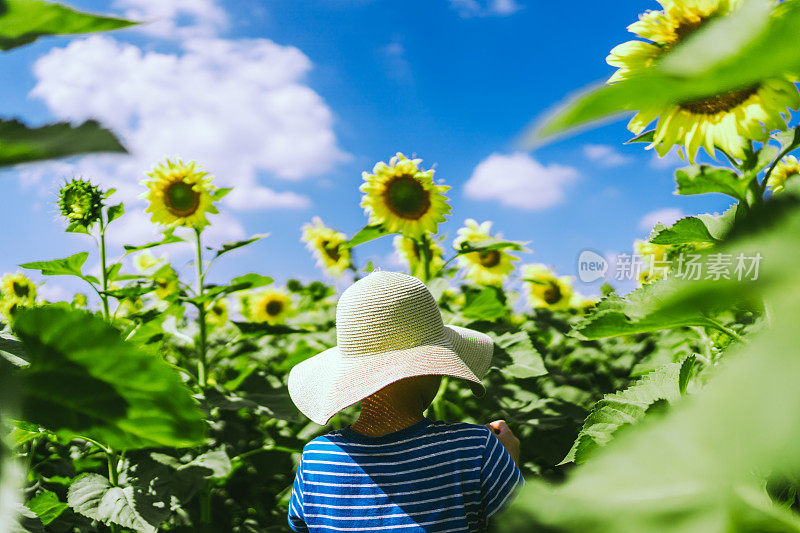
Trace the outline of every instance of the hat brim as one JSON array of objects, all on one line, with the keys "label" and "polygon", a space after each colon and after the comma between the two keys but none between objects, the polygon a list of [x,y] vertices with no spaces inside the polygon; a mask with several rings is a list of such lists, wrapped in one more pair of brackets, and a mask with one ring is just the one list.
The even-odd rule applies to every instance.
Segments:
[{"label": "hat brim", "polygon": [[430,343],[406,349],[351,357],[342,357],[338,347],[333,347],[294,366],[289,374],[288,387],[291,398],[300,411],[313,421],[324,426],[335,413],[359,401],[392,383],[405,378],[423,375],[448,375],[466,380],[475,396],[482,396],[485,392],[481,379],[489,369],[493,351],[493,341],[488,335],[471,329],[456,326],[444,325],[444,336]]}]

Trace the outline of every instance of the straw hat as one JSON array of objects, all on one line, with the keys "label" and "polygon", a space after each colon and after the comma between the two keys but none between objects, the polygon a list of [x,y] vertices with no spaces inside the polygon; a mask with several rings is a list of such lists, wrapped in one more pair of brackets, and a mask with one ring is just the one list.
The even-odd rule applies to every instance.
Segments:
[{"label": "straw hat", "polygon": [[338,345],[297,364],[289,374],[288,387],[291,398],[300,411],[316,423],[323,425],[338,411],[357,402],[399,379],[421,375],[447,375],[465,379],[475,395],[480,397],[486,392],[480,380],[488,370],[493,351],[493,340],[486,334],[462,327],[445,325],[436,302],[424,283],[415,277],[400,272],[374,271],[345,290],[338,301],[336,319]]}]

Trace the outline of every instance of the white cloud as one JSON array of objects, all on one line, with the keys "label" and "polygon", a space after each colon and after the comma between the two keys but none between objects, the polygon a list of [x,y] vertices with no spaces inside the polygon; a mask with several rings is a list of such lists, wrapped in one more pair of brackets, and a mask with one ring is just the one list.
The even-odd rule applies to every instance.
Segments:
[{"label": "white cloud", "polygon": [[404,83],[412,83],[412,72],[410,64],[406,57],[406,53],[405,48],[399,40],[396,39],[380,49],[388,71],[388,76],[396,81]]},{"label": "white cloud", "polygon": [[555,164],[542,165],[526,153],[518,152],[510,155],[494,153],[477,165],[465,186],[465,196],[480,199],[494,199],[507,206],[533,210],[546,208],[561,203],[564,199],[566,187],[578,177],[578,172],[572,167]]},{"label": "white cloud", "polygon": [[[119,191],[114,200],[125,201],[129,212],[142,209],[140,180],[151,167],[168,156],[196,161],[214,176],[216,185],[235,189],[222,203],[235,210],[270,208],[302,209],[311,206],[309,198],[296,192],[272,190],[259,183],[261,174],[293,182],[322,174],[349,157],[338,146],[332,127],[333,114],[322,98],[302,81],[312,64],[300,50],[264,39],[227,40],[214,38],[192,39],[181,43],[182,53],[168,54],[144,50],[105,36],[95,36],[71,42],[66,48],[54,48],[36,62],[33,69],[38,82],[30,94],[42,99],[57,118],[78,121],[94,117],[117,132],[130,152],[130,156],[108,155],[81,159],[68,170],[60,163],[58,176],[83,175]],[[148,222],[127,216],[118,224],[127,226],[116,230],[135,242],[153,233]],[[232,218],[225,231],[229,237],[238,238],[244,234],[240,224]]]},{"label": "white cloud", "polygon": [[631,158],[624,155],[616,151],[612,146],[599,144],[587,144],[583,146],[583,153],[587,158],[601,166],[606,167],[615,167],[624,165],[631,162]]},{"label": "white cloud", "polygon": [[450,5],[454,9],[464,18],[490,16],[506,16],[515,13],[523,7],[514,0],[449,0]]},{"label": "white cloud", "polygon": [[649,231],[659,222],[666,225],[671,225],[679,219],[685,217],[686,215],[680,208],[663,208],[646,214],[640,219],[639,226],[640,230]]},{"label": "white cloud", "polygon": [[650,163],[650,167],[658,170],[667,169],[675,169],[685,165],[685,161],[683,161],[675,150],[670,150],[665,156],[661,157],[654,151],[651,157]]},{"label": "white cloud", "polygon": [[215,0],[115,0],[113,8],[124,10],[124,16],[130,19],[145,22],[135,28],[145,33],[167,39],[180,39],[215,36],[229,26],[229,19],[226,12],[219,6]]}]

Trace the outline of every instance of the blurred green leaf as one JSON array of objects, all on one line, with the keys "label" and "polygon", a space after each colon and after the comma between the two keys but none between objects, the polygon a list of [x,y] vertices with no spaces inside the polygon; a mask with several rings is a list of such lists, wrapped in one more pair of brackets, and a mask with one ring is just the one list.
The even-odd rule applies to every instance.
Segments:
[{"label": "blurred green leaf", "polygon": [[7,50],[30,43],[42,36],[53,35],[86,33],[106,31],[128,27],[138,23],[118,18],[98,15],[77,11],[63,5],[37,0],[0,0],[0,50]]},{"label": "blurred green leaf", "polygon": [[542,356],[533,345],[528,335],[524,330],[513,333],[509,332],[499,335],[489,332],[495,343],[495,353],[493,357],[493,365],[512,376],[521,379],[540,376],[547,373]]},{"label": "blurred green leaf", "polygon": [[[768,78],[779,78],[791,73],[800,75],[800,48],[794,45],[800,20],[800,4],[794,0],[784,2],[776,7],[781,15],[768,16],[763,0],[750,0],[730,16],[719,17],[667,53],[662,61],[637,76],[608,85],[601,84],[573,98],[532,130],[527,139],[532,143],[587,123],[628,111],[666,107],[676,103],[691,101],[752,85]],[[721,31],[726,37],[718,38]]]},{"label": "blurred green leaf", "polygon": [[153,505],[153,499],[129,486],[122,487],[112,486],[108,479],[98,474],[89,473],[77,478],[70,486],[67,497],[68,504],[76,512],[92,519],[108,524],[112,523],[144,533],[155,533],[160,525],[169,514],[169,508],[158,508]]},{"label": "blurred green leaf", "polygon": [[123,215],[125,211],[123,202],[115,205],[109,206],[107,209],[107,224],[115,220]]},{"label": "blurred green leaf", "polygon": [[494,320],[504,316],[508,313],[508,309],[500,299],[498,289],[487,287],[476,293],[474,292],[466,294],[466,301],[464,306],[461,310],[461,314],[466,318],[476,320]]},{"label": "blurred green leaf", "polygon": [[244,334],[271,335],[276,335],[292,333],[307,333],[309,330],[295,328],[293,327],[281,324],[271,324],[264,322],[247,322],[233,321],[233,324]]},{"label": "blurred green leaf", "polygon": [[23,343],[30,366],[19,373],[24,380],[21,399],[23,419],[37,424],[65,438],[84,435],[119,450],[161,446],[187,447],[203,442],[205,428],[201,413],[178,375],[159,356],[145,352],[120,338],[119,332],[100,319],[83,312],[45,306],[20,310],[13,324],[14,331]]},{"label": "blurred green leaf", "polygon": [[61,513],[69,507],[66,503],[61,502],[56,494],[50,490],[45,490],[37,495],[25,504],[32,511],[33,511],[45,526],[49,524],[58,517]]},{"label": "blurred green leaf", "polygon": [[[58,158],[78,154],[98,152],[115,152],[126,153],[125,149],[111,132],[103,128],[95,121],[88,121],[76,127],[66,123],[58,123],[35,128],[31,128],[16,120],[0,120],[0,167],[35,161]],[[0,23],[4,20],[0,16]]]},{"label": "blurred green leaf", "polygon": [[656,235],[650,241],[656,244],[667,245],[694,243],[712,243],[717,241],[711,234],[703,221],[697,217],[685,217],[674,223],[671,227],[655,230]]}]

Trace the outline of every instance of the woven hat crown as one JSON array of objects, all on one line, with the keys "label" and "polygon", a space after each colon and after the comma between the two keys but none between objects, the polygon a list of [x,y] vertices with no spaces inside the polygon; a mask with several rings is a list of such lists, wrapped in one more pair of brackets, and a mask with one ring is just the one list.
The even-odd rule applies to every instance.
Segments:
[{"label": "woven hat crown", "polygon": [[415,277],[402,273],[386,271],[376,271],[361,279],[345,290],[338,302],[336,315],[337,343],[342,356],[346,358],[411,348],[431,343],[441,342],[442,337],[446,335],[440,311],[432,295],[423,282]]}]

